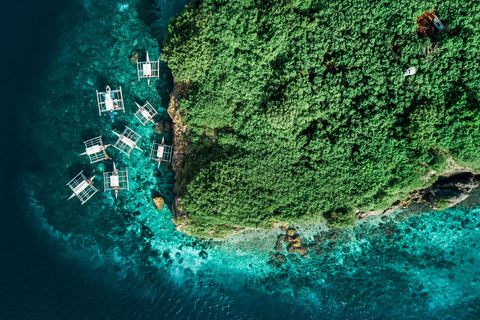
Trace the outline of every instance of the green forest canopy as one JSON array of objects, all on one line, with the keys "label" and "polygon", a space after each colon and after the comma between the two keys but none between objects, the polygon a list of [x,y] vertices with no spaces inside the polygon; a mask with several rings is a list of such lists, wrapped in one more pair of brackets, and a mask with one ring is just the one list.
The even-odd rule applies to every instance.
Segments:
[{"label": "green forest canopy", "polygon": [[[432,44],[430,39],[420,39],[415,33],[417,26],[415,18],[434,7],[435,2],[414,0],[348,1],[300,0],[196,0],[179,16],[172,18],[167,33],[163,57],[179,81],[192,80],[193,87],[188,98],[180,102],[190,129],[191,156],[186,159],[182,180],[178,181],[189,218],[194,227],[205,230],[236,226],[267,226],[273,219],[282,221],[315,216],[338,217],[342,224],[353,208],[365,210],[385,208],[406,197],[409,191],[429,184],[428,179],[421,179],[431,170],[441,171],[445,166],[447,156],[452,156],[457,162],[479,168],[480,122],[478,95],[480,84],[480,4],[476,1],[443,1],[437,8],[437,15],[451,31],[437,34],[433,44],[437,48],[427,55],[426,51]],[[411,66],[418,68],[416,76],[404,77],[403,73]]]}]

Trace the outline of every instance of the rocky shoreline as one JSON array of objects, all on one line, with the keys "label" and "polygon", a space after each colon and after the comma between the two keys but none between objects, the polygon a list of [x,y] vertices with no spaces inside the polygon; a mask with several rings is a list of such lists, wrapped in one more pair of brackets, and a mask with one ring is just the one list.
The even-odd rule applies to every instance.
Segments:
[{"label": "rocky shoreline", "polygon": [[[191,86],[191,82],[183,83],[176,80],[174,74],[173,77],[174,86],[170,95],[170,99],[167,111],[173,123],[172,128],[173,141],[172,144],[173,153],[172,158],[172,168],[175,173],[175,184],[173,192],[174,192],[175,198],[172,205],[172,210],[174,214],[174,222],[177,226],[177,230],[181,231],[182,227],[186,226],[188,222],[187,218],[183,211],[183,205],[181,201],[180,185],[182,178],[182,172],[184,164],[184,157],[190,153],[190,150],[187,138],[189,134],[189,129],[186,123],[182,119],[182,114],[180,111],[180,99],[188,97],[188,91]],[[177,217],[182,217],[181,221],[178,221]]]},{"label": "rocky shoreline", "polygon": [[428,187],[421,189],[417,189],[409,193],[408,198],[402,201],[397,201],[389,208],[385,210],[380,210],[364,212],[358,211],[356,214],[359,219],[364,219],[371,216],[386,215],[390,214],[401,207],[406,208],[413,204],[423,204],[432,211],[439,210],[444,210],[452,207],[460,203],[469,197],[472,190],[480,185],[480,175],[472,169],[458,166],[456,171],[449,171],[438,176],[438,180]]},{"label": "rocky shoreline", "polygon": [[[170,102],[167,111],[171,118],[173,123],[173,142],[172,149],[173,147],[172,167],[176,175],[176,182],[180,181],[183,165],[183,159],[190,152],[188,143],[186,138],[189,136],[189,129],[186,123],[182,119],[182,115],[179,109],[180,107],[180,99],[188,97],[188,90],[191,86],[191,82],[183,83],[177,81],[174,76],[174,86],[170,95]],[[176,184],[174,191],[176,194],[180,193]]]}]

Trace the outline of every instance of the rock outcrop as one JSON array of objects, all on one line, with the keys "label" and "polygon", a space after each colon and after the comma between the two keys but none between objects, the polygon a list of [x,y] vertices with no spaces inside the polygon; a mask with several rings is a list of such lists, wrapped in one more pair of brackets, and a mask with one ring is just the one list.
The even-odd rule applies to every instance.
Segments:
[{"label": "rock outcrop", "polygon": [[455,170],[451,170],[440,175],[437,181],[427,188],[414,190],[409,195],[407,199],[399,201],[386,210],[381,210],[365,212],[357,212],[357,218],[362,219],[372,216],[383,215],[387,215],[391,213],[401,206],[405,208],[414,203],[423,203],[433,210],[443,210],[452,207],[468,198],[471,191],[480,185],[480,175],[478,175],[472,170],[468,168],[461,168],[466,171]]},{"label": "rock outcrop", "polygon": [[285,231],[285,234],[278,235],[274,250],[278,253],[271,253],[269,265],[273,265],[278,266],[278,261],[284,264],[285,260],[285,256],[281,253],[284,249],[282,242],[288,243],[286,249],[288,253],[293,254],[297,253],[304,258],[308,258],[310,257],[308,253],[309,247],[302,243],[301,239],[294,228],[289,227],[287,223],[286,225],[280,226],[282,231]]},{"label": "rock outcrop", "polygon": [[134,51],[129,55],[129,59],[130,63],[135,64],[137,64],[139,58],[140,52],[138,51]]},{"label": "rock outcrop", "polygon": [[158,210],[162,210],[163,207],[165,203],[164,199],[161,197],[157,197],[153,198],[153,201],[156,209]]},{"label": "rock outcrop", "polygon": [[[182,171],[184,164],[184,157],[191,152],[190,151],[188,141],[189,129],[186,123],[182,119],[182,115],[180,111],[180,99],[188,97],[188,90],[191,86],[191,82],[184,83],[178,82],[174,77],[174,86],[170,95],[169,105],[167,111],[173,123],[172,163],[172,168],[175,173],[175,182],[174,191],[176,198],[180,199],[180,186],[182,182]],[[178,207],[179,202],[175,200],[172,205],[172,209],[176,217],[180,211],[184,216],[183,205],[181,211]],[[164,123],[161,128],[157,126],[156,130],[161,131],[165,130]]]},{"label": "rock outcrop", "polygon": [[167,111],[171,118],[173,123],[173,143],[172,147],[173,151],[172,163],[172,167],[176,175],[176,184],[174,191],[177,195],[179,192],[178,187],[181,183],[184,157],[191,152],[190,151],[188,141],[189,129],[186,123],[182,119],[182,115],[179,110],[180,106],[180,99],[188,97],[188,90],[191,86],[191,82],[183,83],[179,82],[174,79],[174,86],[170,96],[170,102]]}]

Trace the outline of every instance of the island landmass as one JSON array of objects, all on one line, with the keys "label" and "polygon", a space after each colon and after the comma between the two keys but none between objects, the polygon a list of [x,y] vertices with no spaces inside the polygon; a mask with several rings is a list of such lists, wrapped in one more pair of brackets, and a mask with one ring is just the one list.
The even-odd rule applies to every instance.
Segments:
[{"label": "island landmass", "polygon": [[[176,83],[169,108],[174,125],[174,169],[177,175],[175,192],[181,196],[182,208],[188,215],[176,218],[183,232],[204,237],[221,237],[249,228],[270,228],[285,222],[303,224],[325,222],[332,227],[349,227],[358,219],[373,214],[383,214],[390,208],[409,205],[413,201],[428,201],[434,209],[444,209],[464,199],[470,190],[478,185],[476,177],[479,168],[480,118],[478,111],[480,44],[475,16],[480,15],[480,8],[469,1],[462,4],[447,1],[433,10],[423,1],[401,1],[393,5],[388,1],[252,1],[195,0],[179,15],[171,19],[165,40],[163,57],[174,74]],[[452,184],[453,196],[435,192],[435,184]],[[452,181],[455,176],[467,181],[463,187]],[[443,22],[444,30],[433,24],[434,16]],[[407,74],[413,66],[415,73]]]}]

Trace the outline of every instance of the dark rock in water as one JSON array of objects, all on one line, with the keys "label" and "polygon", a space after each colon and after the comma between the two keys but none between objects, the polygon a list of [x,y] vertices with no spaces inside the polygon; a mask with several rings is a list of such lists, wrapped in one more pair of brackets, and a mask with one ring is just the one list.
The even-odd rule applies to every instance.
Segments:
[{"label": "dark rock in water", "polygon": [[290,228],[286,231],[287,237],[292,237],[296,234],[296,230],[292,228]]},{"label": "dark rock in water", "polygon": [[146,238],[150,238],[154,236],[154,234],[146,225],[142,225],[141,232],[142,237]]},{"label": "dark rock in water", "polygon": [[295,248],[295,251],[302,256],[306,255],[308,253],[308,249],[307,246],[306,246],[302,244],[300,247]]},{"label": "dark rock in water", "polygon": [[383,222],[388,222],[388,217],[386,216],[382,216],[381,219]]},{"label": "dark rock in water", "polygon": [[271,260],[275,260],[276,258],[276,254],[274,252],[270,252],[269,255],[269,256]]},{"label": "dark rock in water", "polygon": [[154,130],[154,131],[156,134],[160,134],[160,135],[164,133],[164,122],[163,120],[159,122],[155,125]]},{"label": "dark rock in water", "polygon": [[282,235],[278,236],[278,241],[284,241],[286,239],[285,235]]},{"label": "dark rock in water", "polygon": [[300,238],[298,237],[296,238],[294,238],[291,243],[294,248],[298,248],[302,246],[302,243]]},{"label": "dark rock in water", "polygon": [[207,259],[208,257],[207,251],[206,253],[203,249],[202,251],[199,252],[199,256],[203,259]]},{"label": "dark rock in water", "polygon": [[456,264],[452,262],[444,260],[443,260],[439,262],[435,265],[435,268],[440,269],[450,269],[456,266]]},{"label": "dark rock in water", "polygon": [[387,236],[391,236],[395,234],[396,232],[396,228],[393,226],[387,225],[383,225],[379,227],[381,232],[385,235]]},{"label": "dark rock in water", "polygon": [[324,251],[322,247],[317,244],[310,244],[309,246],[309,250],[313,251],[313,252],[319,256],[323,255],[324,253]]},{"label": "dark rock in water", "polygon": [[404,216],[401,214],[400,214],[395,217],[395,221],[400,222],[402,222],[404,220]]},{"label": "dark rock in water", "polygon": [[279,253],[277,253],[276,256],[276,260],[283,263],[284,261],[285,263],[286,258],[283,254]]},{"label": "dark rock in water", "polygon": [[295,248],[291,245],[293,244],[289,244],[287,247],[287,252],[289,253],[293,253],[295,252]]},{"label": "dark rock in water", "polygon": [[321,235],[316,235],[315,234],[314,239],[315,242],[320,244],[325,242],[325,238]]},{"label": "dark rock in water", "polygon": [[325,236],[326,239],[332,241],[336,241],[338,239],[339,235],[340,232],[335,230],[330,230],[332,231],[327,232]]},{"label": "dark rock in water", "polygon": [[375,230],[371,232],[371,234],[373,237],[377,237],[381,235],[380,234],[377,230]]},{"label": "dark rock in water", "polygon": [[275,246],[275,250],[278,252],[284,251],[283,250],[283,249],[282,245],[280,241],[277,241]]},{"label": "dark rock in water", "polygon": [[170,258],[169,251],[167,250],[162,253],[164,254],[162,254],[165,259],[165,260],[169,260]]},{"label": "dark rock in water", "polygon": [[300,260],[297,255],[293,254],[289,254],[288,257],[289,260],[293,263],[298,263]]},{"label": "dark rock in water", "polygon": [[135,50],[129,55],[128,59],[129,58],[130,63],[135,64],[137,64],[139,58],[140,52]]},{"label": "dark rock in water", "polygon": [[267,262],[267,265],[273,268],[274,269],[276,269],[280,267],[281,265],[281,263],[275,260],[271,260]]},{"label": "dark rock in water", "polygon": [[362,240],[366,238],[365,234],[361,232],[356,234],[356,239],[358,240]]},{"label": "dark rock in water", "polygon": [[157,258],[159,256],[159,252],[157,250],[154,250],[150,251],[150,256],[154,258]]}]

